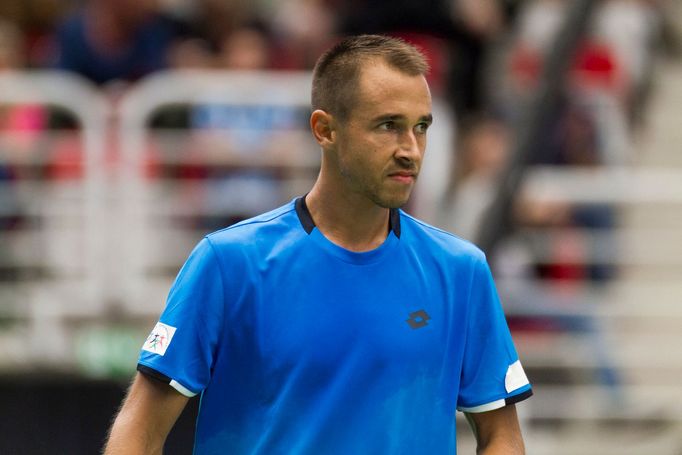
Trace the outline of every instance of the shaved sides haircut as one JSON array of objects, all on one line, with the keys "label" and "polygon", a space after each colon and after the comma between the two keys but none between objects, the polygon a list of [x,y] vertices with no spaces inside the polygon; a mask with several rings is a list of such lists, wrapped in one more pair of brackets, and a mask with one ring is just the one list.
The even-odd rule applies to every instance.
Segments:
[{"label": "shaved sides haircut", "polygon": [[378,59],[392,68],[411,76],[425,75],[429,71],[429,66],[424,55],[417,48],[398,38],[379,35],[361,35],[344,39],[323,54],[318,60],[313,71],[312,95],[311,99],[313,111],[319,109],[338,117],[342,120],[347,119],[353,106],[358,85],[361,68],[372,61]]}]

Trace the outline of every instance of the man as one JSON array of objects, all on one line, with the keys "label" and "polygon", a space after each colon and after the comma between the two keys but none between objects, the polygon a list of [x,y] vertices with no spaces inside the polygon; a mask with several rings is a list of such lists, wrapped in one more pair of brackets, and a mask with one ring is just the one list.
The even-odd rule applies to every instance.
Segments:
[{"label": "man", "polygon": [[531,395],[530,385],[519,362],[483,254],[470,243],[420,222],[398,209],[407,202],[421,166],[431,114],[431,98],[424,76],[428,66],[419,51],[399,40],[379,36],[362,36],[343,40],[320,58],[313,75],[311,129],[322,150],[321,173],[309,194],[278,209],[207,236],[197,246],[177,277],[159,322],[143,346],[136,377],[112,430],[106,453],[160,453],[166,436],[191,395],[202,394],[196,432],[195,454],[451,454],[456,452],[455,410],[467,412],[476,434],[480,453],[520,454],[524,449],[513,403]]},{"label": "man", "polygon": [[186,33],[184,25],[161,13],[156,0],[88,0],[72,13],[57,27],[55,38],[57,52],[55,66],[59,69],[76,72],[101,86],[115,81],[130,81],[137,80],[153,72],[166,68],[168,54]]}]

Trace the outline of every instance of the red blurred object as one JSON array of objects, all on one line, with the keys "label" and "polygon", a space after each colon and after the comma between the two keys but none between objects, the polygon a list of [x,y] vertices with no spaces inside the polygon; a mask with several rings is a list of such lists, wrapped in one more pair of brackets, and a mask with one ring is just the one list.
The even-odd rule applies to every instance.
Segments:
[{"label": "red blurred object", "polygon": [[[621,91],[626,84],[624,72],[613,51],[607,45],[594,41],[585,41],[579,47],[575,54],[569,79],[573,83],[581,87],[606,89],[612,91]],[[510,64],[512,78],[523,88],[528,88],[537,85],[542,66],[542,56],[537,50],[525,45],[520,45],[512,52]]]}]

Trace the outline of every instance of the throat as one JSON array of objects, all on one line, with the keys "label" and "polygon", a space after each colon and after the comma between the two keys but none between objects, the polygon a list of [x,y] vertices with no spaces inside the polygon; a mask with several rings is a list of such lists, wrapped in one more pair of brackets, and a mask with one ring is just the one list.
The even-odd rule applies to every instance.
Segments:
[{"label": "throat", "polygon": [[346,206],[342,204],[330,202],[326,203],[316,198],[312,191],[304,200],[305,206],[313,224],[327,239],[338,246],[353,252],[365,252],[373,250],[382,245],[393,228],[392,221],[398,213],[393,210],[374,206],[365,211],[356,206]]},{"label": "throat", "polygon": [[388,227],[385,225],[379,232],[373,235],[367,235],[367,231],[363,231],[355,229],[344,229],[338,226],[331,226],[327,229],[320,229],[322,234],[331,242],[350,251],[359,253],[373,250],[381,246],[385,241],[389,232]]}]

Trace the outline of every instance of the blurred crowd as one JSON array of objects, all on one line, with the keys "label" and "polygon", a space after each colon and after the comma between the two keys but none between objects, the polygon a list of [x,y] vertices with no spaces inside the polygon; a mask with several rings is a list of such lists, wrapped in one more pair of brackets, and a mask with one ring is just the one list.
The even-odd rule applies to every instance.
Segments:
[{"label": "blurred crowd", "polygon": [[[134,81],[152,72],[167,68],[310,69],[321,52],[342,35],[362,33],[386,33],[401,36],[421,47],[429,57],[432,68],[430,82],[435,91],[452,102],[460,120],[490,107],[495,90],[489,85],[501,82],[498,72],[491,75],[490,66],[501,49],[512,57],[503,70],[511,72],[518,92],[530,89],[537,74],[543,52],[550,47],[570,2],[563,0],[286,0],[4,0],[0,6],[0,69],[53,67],[74,71],[100,85],[123,81]],[[587,84],[606,86],[632,107],[640,100],[647,83],[652,48],[666,29],[665,0],[600,0],[589,38],[581,48],[575,64],[576,78]]]},{"label": "blurred crowd", "polygon": [[[430,82],[433,92],[452,106],[458,138],[450,187],[445,202],[440,224],[473,240],[513,148],[515,127],[521,114],[537,88],[543,62],[554,41],[572,1],[566,0],[155,0],[4,0],[0,5],[0,70],[35,68],[57,68],[77,73],[106,90],[112,87],[116,90],[157,70],[170,69],[310,70],[321,51],[343,35],[362,33],[385,33],[400,36],[423,49],[431,63]],[[549,119],[543,143],[544,154],[537,164],[589,167],[626,164],[632,160],[627,144],[645,124],[644,114],[653,75],[653,59],[663,43],[667,49],[675,50],[674,30],[666,14],[667,0],[600,0],[584,37],[579,44],[559,106]],[[616,223],[617,213],[609,206],[538,202],[522,196],[514,215],[519,226],[543,226],[608,230]],[[608,267],[578,267],[574,258],[563,264],[563,250],[557,246],[555,264],[539,266],[538,274],[554,278],[603,280],[613,273]],[[41,130],[48,121],[44,111],[36,106],[0,107],[0,130]],[[193,118],[215,118],[216,111],[197,110]],[[574,245],[571,250],[589,249],[589,245]]]}]

